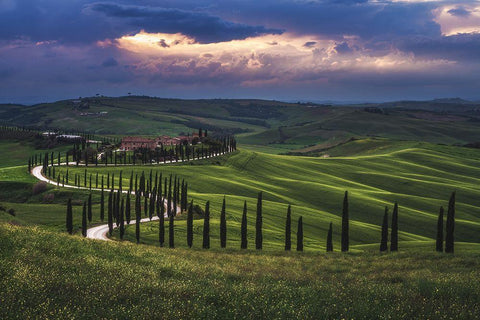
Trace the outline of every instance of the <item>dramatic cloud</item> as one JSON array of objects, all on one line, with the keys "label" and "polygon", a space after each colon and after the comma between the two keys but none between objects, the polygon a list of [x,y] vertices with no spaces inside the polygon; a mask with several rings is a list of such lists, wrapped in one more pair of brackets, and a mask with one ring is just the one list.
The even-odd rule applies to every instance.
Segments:
[{"label": "dramatic cloud", "polygon": [[451,96],[479,99],[480,73],[480,5],[478,1],[370,0],[225,0],[125,0],[121,3],[86,0],[65,1],[59,0],[0,0],[0,101],[38,101],[99,93],[115,95],[131,92],[145,94],[188,97],[230,97],[247,96],[290,99],[352,99],[391,100],[397,98],[423,98]]},{"label": "dramatic cloud", "polygon": [[126,23],[152,33],[159,32],[169,33],[180,32],[193,37],[198,41],[203,43],[216,42],[237,39],[243,39],[248,37],[266,34],[278,34],[282,31],[278,29],[268,29],[262,26],[254,26],[226,21],[214,16],[203,13],[174,9],[167,8],[135,6],[127,6],[110,3],[95,3],[85,7],[89,10],[102,13],[109,17],[117,18],[122,20],[127,19]]},{"label": "dramatic cloud", "polygon": [[470,11],[462,7],[456,7],[458,8],[454,8],[447,11],[450,14],[454,16],[465,17],[469,16],[471,13]]}]

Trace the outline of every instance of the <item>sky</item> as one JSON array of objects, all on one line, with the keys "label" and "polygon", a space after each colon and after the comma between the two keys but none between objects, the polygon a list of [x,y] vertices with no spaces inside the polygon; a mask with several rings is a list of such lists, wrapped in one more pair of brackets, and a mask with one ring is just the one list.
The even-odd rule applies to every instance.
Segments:
[{"label": "sky", "polygon": [[458,97],[480,101],[480,1],[372,0],[175,0],[169,1],[135,0],[116,1],[58,0],[0,0],[0,102],[32,103],[94,95],[121,96],[129,94],[185,98],[255,98],[310,101],[387,101]]}]

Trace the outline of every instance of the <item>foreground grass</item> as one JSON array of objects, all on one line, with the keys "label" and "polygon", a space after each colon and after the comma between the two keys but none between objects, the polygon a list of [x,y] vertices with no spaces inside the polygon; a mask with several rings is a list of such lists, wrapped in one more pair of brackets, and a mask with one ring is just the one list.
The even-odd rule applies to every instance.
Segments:
[{"label": "foreground grass", "polygon": [[0,318],[205,318],[369,318],[473,318],[480,313],[480,254],[439,255],[434,253],[366,254],[300,254],[295,252],[263,255],[257,252],[226,252],[178,249],[162,249],[128,243],[97,242],[29,227],[17,227],[0,223]]}]

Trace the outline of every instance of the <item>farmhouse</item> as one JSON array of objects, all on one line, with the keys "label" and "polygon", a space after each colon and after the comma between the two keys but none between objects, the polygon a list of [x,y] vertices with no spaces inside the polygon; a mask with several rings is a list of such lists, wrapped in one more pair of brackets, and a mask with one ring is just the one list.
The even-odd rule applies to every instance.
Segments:
[{"label": "farmhouse", "polygon": [[[129,151],[141,148],[146,148],[152,150],[158,147],[163,146],[181,145],[188,144],[192,144],[194,141],[199,139],[199,133],[195,132],[190,135],[184,135],[176,137],[172,137],[165,135],[160,136],[154,139],[151,139],[139,137],[124,137],[122,140],[120,149],[127,151]],[[206,135],[202,133],[202,137],[205,137]]]},{"label": "farmhouse", "polygon": [[136,149],[145,148],[153,150],[157,147],[157,143],[156,140],[152,139],[145,138],[139,137],[124,137],[122,140],[120,149],[127,151],[135,150]]}]

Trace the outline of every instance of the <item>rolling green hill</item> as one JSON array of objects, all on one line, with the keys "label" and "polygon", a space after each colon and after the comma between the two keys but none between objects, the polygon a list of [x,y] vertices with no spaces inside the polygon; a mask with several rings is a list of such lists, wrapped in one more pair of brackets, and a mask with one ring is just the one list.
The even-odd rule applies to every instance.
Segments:
[{"label": "rolling green hill", "polygon": [[[400,206],[400,243],[429,242],[433,247],[439,206],[446,206],[451,191],[457,191],[457,217],[456,240],[462,242],[479,242],[478,231],[480,227],[480,216],[478,190],[480,179],[480,151],[465,148],[441,146],[425,143],[404,142],[399,144],[391,144],[389,148],[369,149],[367,155],[327,158],[297,157],[265,154],[243,150],[225,157],[222,161],[215,159],[209,160],[210,164],[198,165],[174,165],[155,167],[90,167],[88,173],[105,175],[109,172],[118,178],[120,169],[124,172],[124,189],[128,188],[131,169],[138,173],[158,170],[165,175],[175,174],[189,181],[190,197],[203,206],[206,200],[211,200],[213,237],[218,241],[218,220],[222,198],[226,195],[231,246],[239,247],[239,229],[243,202],[248,201],[250,237],[253,242],[253,237],[256,197],[258,191],[264,191],[264,237],[267,249],[281,249],[283,245],[283,229],[287,205],[292,204],[294,222],[299,216],[303,216],[307,250],[324,250],[328,224],[333,221],[335,243],[338,249],[341,209],[344,191],[349,190],[351,226],[351,243],[361,251],[362,244],[379,243],[381,222],[385,205],[391,207],[396,200]],[[158,222],[143,226],[142,238],[145,243],[157,244]],[[197,248],[201,243],[202,221],[197,221],[195,227]],[[184,239],[185,221],[178,221],[178,238]],[[77,173],[83,176],[84,168],[70,167],[70,175]],[[354,141],[343,146],[345,150],[350,143],[353,150],[359,144],[372,142]],[[134,238],[134,228],[127,228],[127,237]],[[186,245],[182,239],[178,245]]]},{"label": "rolling green hill", "polygon": [[54,128],[120,136],[131,135],[151,135],[188,133],[201,127],[212,132],[234,134],[246,148],[272,153],[285,153],[292,150],[299,152],[319,150],[347,141],[351,138],[380,137],[397,140],[414,140],[448,144],[464,144],[480,141],[479,123],[480,119],[480,105],[456,100],[419,102],[411,101],[391,103],[347,106],[338,106],[259,100],[231,100],[227,99],[193,100],[166,99],[132,96],[119,98],[99,97],[67,100],[30,106],[10,105],[0,105],[0,120],[11,125],[29,126],[37,128]]}]

